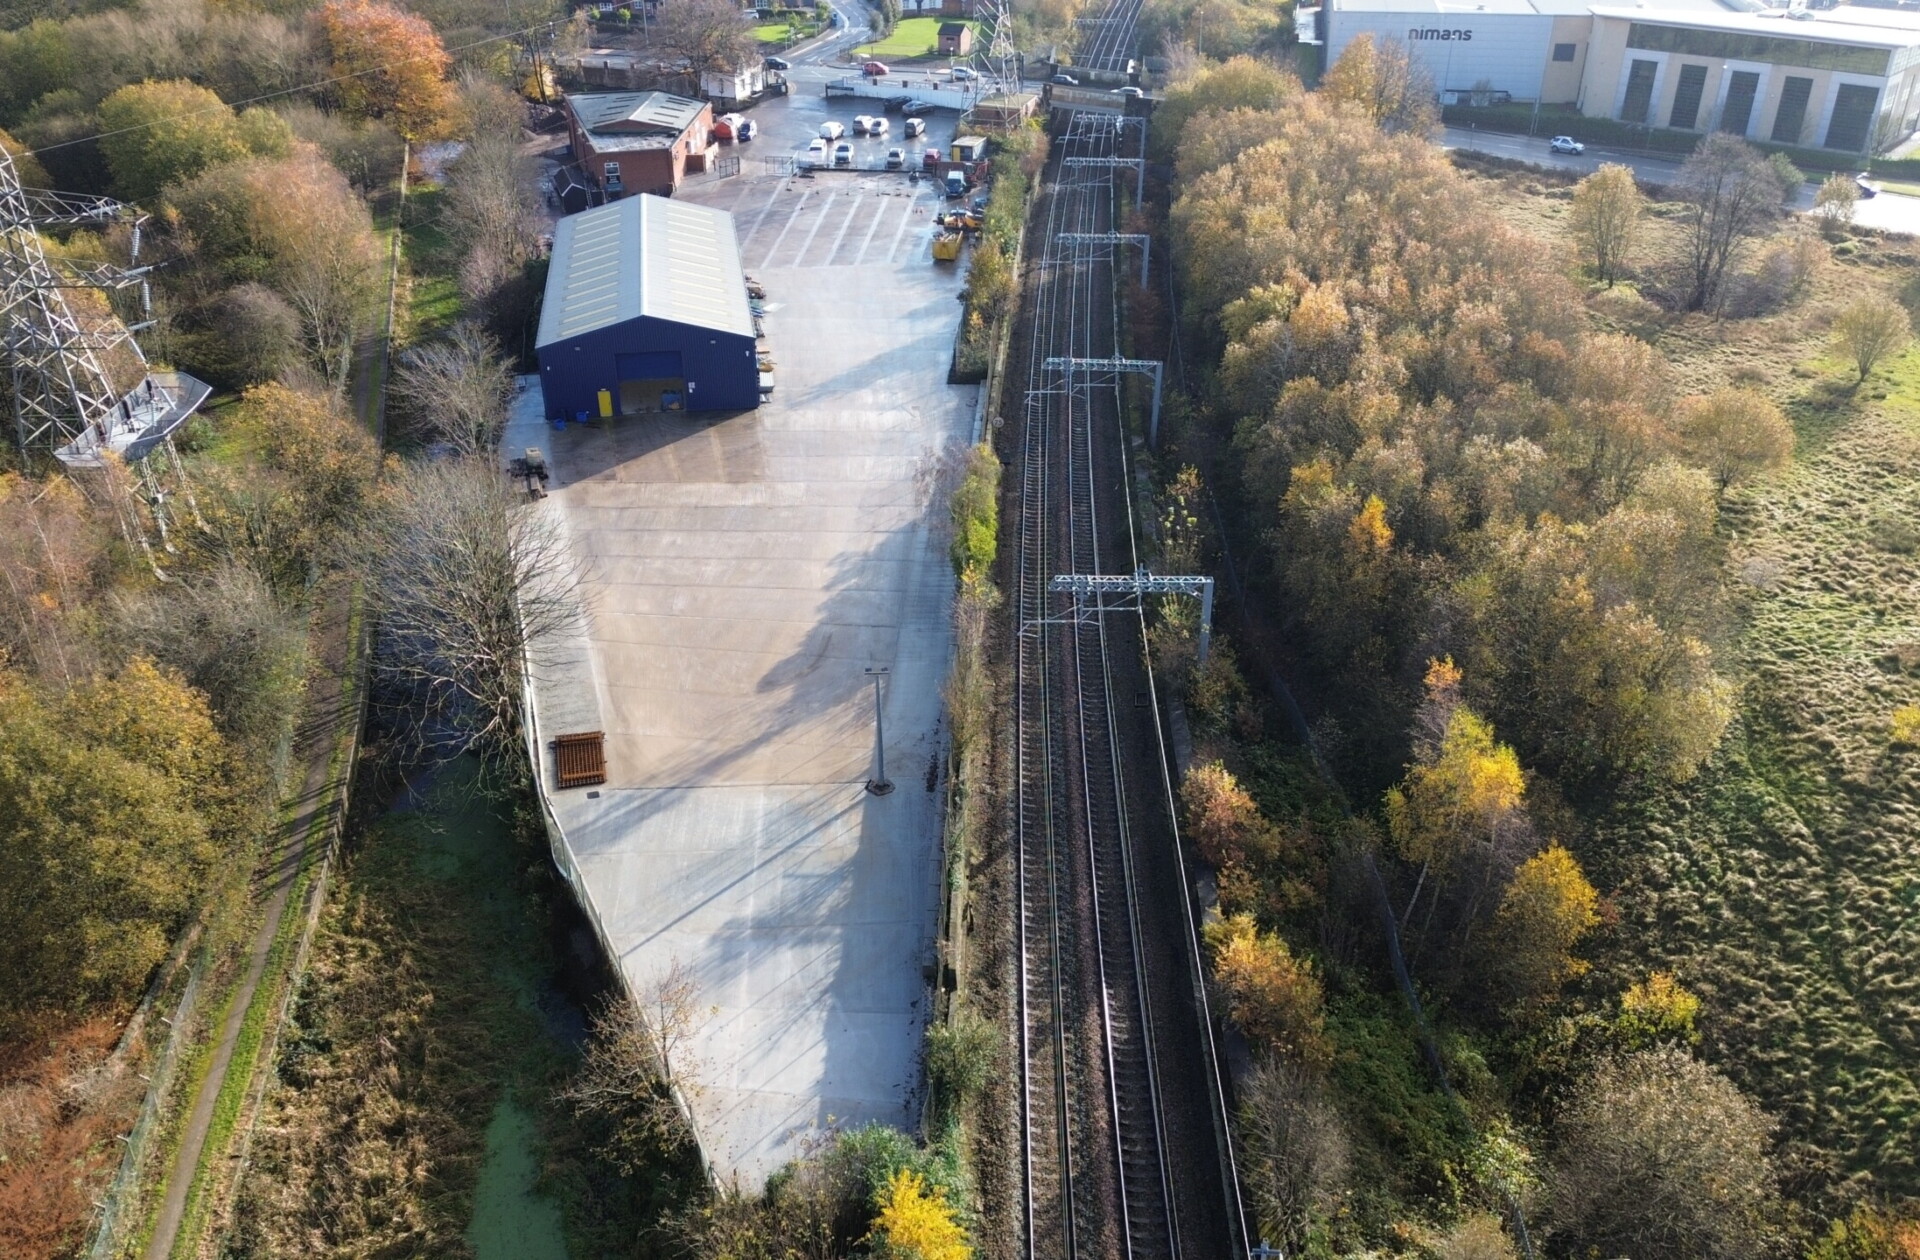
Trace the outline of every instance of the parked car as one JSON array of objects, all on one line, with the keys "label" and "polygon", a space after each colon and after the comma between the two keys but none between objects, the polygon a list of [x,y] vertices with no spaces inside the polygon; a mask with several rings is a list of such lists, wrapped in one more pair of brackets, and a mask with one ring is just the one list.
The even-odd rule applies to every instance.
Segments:
[{"label": "parked car", "polygon": [[1145,95],[1144,90],[1137,86],[1123,86],[1112,90],[1112,94],[1117,95],[1125,99],[1142,99]]},{"label": "parked car", "polygon": [[967,188],[966,177],[960,170],[950,170],[945,177],[945,192],[947,197],[954,198],[964,196]]},{"label": "parked car", "polygon": [[851,167],[853,162],[853,148],[849,142],[842,141],[834,148],[834,167]]},{"label": "parked car", "polygon": [[780,57],[771,56],[766,58],[763,64],[765,69],[779,71],[787,71],[792,69],[792,63]]},{"label": "parked car", "polygon": [[820,137],[828,141],[837,141],[846,133],[843,125],[837,121],[829,120],[821,124],[819,131]]},{"label": "parked car", "polygon": [[919,117],[911,117],[904,120],[903,133],[906,138],[915,138],[924,134],[926,127],[924,119]]},{"label": "parked car", "polygon": [[885,111],[891,113],[900,113],[913,98],[905,93],[886,98],[884,104]]},{"label": "parked car", "polygon": [[1871,182],[1865,173],[1857,173],[1851,177],[1861,200],[1875,197],[1880,191],[1879,186]]},{"label": "parked car", "polygon": [[890,131],[890,121],[883,116],[875,116],[869,120],[868,134],[875,137],[886,136]]},{"label": "parked car", "polygon": [[1050,80],[1051,84],[1066,86],[1079,86],[1079,81],[1072,76],[1064,73],[1056,73]]},{"label": "parked car", "polygon": [[807,164],[813,166],[818,166],[828,164],[829,156],[827,141],[817,138],[810,142],[805,157]]},{"label": "parked car", "polygon": [[876,60],[869,60],[862,66],[862,74],[869,77],[879,77],[887,75],[889,71],[886,65]]},{"label": "parked car", "polygon": [[853,120],[852,130],[855,135],[865,135],[870,133],[874,119],[869,115],[857,115]]},{"label": "parked car", "polygon": [[743,119],[734,129],[736,141],[742,143],[753,140],[757,134],[757,122],[751,119]]},{"label": "parked car", "polygon": [[930,113],[938,107],[933,104],[924,100],[914,99],[906,102],[900,112],[909,117],[919,117]]},{"label": "parked car", "polygon": [[1550,140],[1549,146],[1551,153],[1577,155],[1584,153],[1584,144],[1573,139],[1569,136],[1562,135],[1554,137]]},{"label": "parked car", "polygon": [[906,157],[905,150],[899,147],[895,147],[888,150],[886,157],[886,168],[892,170],[899,170],[905,167]]},{"label": "parked car", "polygon": [[937,168],[941,161],[941,151],[936,148],[930,147],[925,149],[923,159],[923,167],[927,169]]},{"label": "parked car", "polygon": [[954,80],[963,81],[975,80],[979,77],[977,72],[966,66],[954,66],[951,70],[951,76]]}]

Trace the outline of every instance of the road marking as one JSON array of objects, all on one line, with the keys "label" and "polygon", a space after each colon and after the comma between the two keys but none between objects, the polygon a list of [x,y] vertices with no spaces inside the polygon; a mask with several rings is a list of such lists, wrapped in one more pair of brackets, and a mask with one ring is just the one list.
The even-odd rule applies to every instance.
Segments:
[{"label": "road marking", "polygon": [[[847,233],[857,216],[858,208],[856,199],[856,204],[850,206],[846,217],[825,261],[821,265],[830,265],[833,258],[837,253]],[[802,265],[806,265],[803,260]]]},{"label": "road marking", "polygon": [[872,222],[866,235],[863,239],[858,253],[852,261],[852,265],[858,265],[863,262],[867,251],[879,226],[885,219],[887,206],[889,199],[883,198],[882,203],[873,217]]},{"label": "road marking", "polygon": [[827,213],[837,196],[837,191],[829,194],[827,199],[821,206],[819,214],[806,241],[798,250],[792,265],[800,265],[815,238],[826,219]]},{"label": "road marking", "polygon": [[748,240],[756,237],[773,207],[777,202],[786,183],[784,177],[776,180],[772,194],[752,227],[747,234]]},{"label": "road marking", "polygon": [[772,265],[773,255],[807,203],[807,193],[803,192],[794,198],[793,208],[780,231],[766,249],[759,265],[763,267]]},{"label": "road marking", "polygon": [[908,224],[917,218],[922,199],[916,194],[909,198],[907,206],[888,253],[887,262],[894,261]]}]

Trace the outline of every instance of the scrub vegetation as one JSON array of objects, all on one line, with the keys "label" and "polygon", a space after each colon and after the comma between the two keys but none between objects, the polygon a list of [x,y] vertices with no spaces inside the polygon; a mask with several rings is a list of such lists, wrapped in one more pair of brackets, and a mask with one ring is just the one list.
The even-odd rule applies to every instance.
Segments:
[{"label": "scrub vegetation", "polygon": [[1208,932],[1214,982],[1257,1067],[1238,1082],[1244,1167],[1262,1228],[1296,1255],[1515,1255],[1580,1256],[1908,1256],[1920,1136],[1911,872],[1920,856],[1920,775],[1908,741],[1920,682],[1912,506],[1920,492],[1920,387],[1904,349],[1918,283],[1909,245],[1783,215],[1781,162],[1715,138],[1671,189],[1643,189],[1613,168],[1583,181],[1462,155],[1456,166],[1404,122],[1405,53],[1385,46],[1331,70],[1317,93],[1252,58],[1186,68],[1156,120],[1155,148],[1176,158],[1168,212],[1189,381],[1163,476],[1162,548],[1178,569],[1236,562],[1247,592],[1226,648],[1196,670],[1185,615],[1170,604],[1155,634],[1155,655],[1179,673],[1199,753],[1181,791],[1188,841],[1216,874],[1223,919]]}]

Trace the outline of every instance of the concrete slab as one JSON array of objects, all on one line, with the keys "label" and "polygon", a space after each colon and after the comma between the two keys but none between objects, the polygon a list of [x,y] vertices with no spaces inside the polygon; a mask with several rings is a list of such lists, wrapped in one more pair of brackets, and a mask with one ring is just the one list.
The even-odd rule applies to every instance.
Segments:
[{"label": "concrete slab", "polygon": [[[573,643],[550,645],[532,669],[533,713],[557,856],[636,993],[677,967],[696,984],[697,1019],[685,1058],[690,1107],[708,1157],[721,1176],[755,1187],[830,1123],[913,1123],[940,871],[937,781],[953,581],[946,554],[945,500],[973,427],[977,389],[945,384],[961,275],[928,261],[935,192],[884,174],[833,179],[764,176],[712,181],[682,194],[736,211],[748,270],[768,288],[766,326],[778,387],[771,402],[753,414],[638,417],[557,432],[542,427],[536,388],[517,406],[506,449],[541,446],[553,471],[549,497],[533,508],[563,526],[583,567],[584,626]],[[564,732],[604,730],[609,779],[600,789],[555,791],[549,739]],[[874,701],[867,666],[891,670],[883,695],[891,796],[873,797]]]}]

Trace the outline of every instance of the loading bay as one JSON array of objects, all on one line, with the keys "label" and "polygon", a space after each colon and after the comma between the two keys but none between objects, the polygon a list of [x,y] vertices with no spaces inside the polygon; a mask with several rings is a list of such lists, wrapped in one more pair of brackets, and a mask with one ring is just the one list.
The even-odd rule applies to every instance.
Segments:
[{"label": "loading bay", "polygon": [[[543,425],[537,387],[519,396],[505,449],[543,448],[550,468],[549,496],[532,507],[562,529],[582,567],[580,633],[541,652],[532,669],[534,739],[604,730],[608,781],[594,790],[557,790],[551,753],[539,758],[557,853],[612,956],[643,1005],[670,973],[692,982],[682,1089],[707,1159],[720,1179],[754,1188],[827,1127],[878,1120],[909,1128],[917,1116],[918,1061],[930,990],[940,864],[941,687],[949,664],[952,573],[947,558],[946,496],[977,421],[978,387],[946,384],[962,273],[928,261],[937,191],[891,172],[778,175],[747,146],[742,175],[685,186],[679,196],[733,211],[745,271],[765,287],[766,348],[775,361],[773,398],[753,413],[639,415],[557,431]],[[784,155],[818,124],[819,98],[795,98],[793,111],[762,109],[763,152]],[[873,795],[875,696],[869,669],[881,669],[890,795]]]}]

